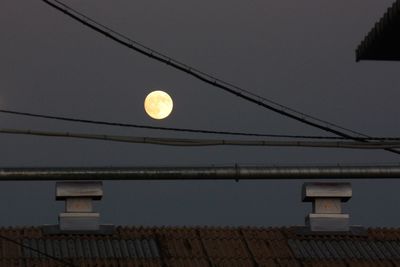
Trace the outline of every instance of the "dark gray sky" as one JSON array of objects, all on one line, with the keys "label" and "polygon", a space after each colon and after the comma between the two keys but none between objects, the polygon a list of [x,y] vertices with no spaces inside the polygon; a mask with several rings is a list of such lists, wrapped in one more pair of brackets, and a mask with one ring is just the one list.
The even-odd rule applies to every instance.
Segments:
[{"label": "dark gray sky", "polygon": [[[383,0],[324,1],[319,0],[299,1],[258,0],[252,1],[181,1],[177,0],[115,1],[98,0],[92,1],[64,0],[70,5],[117,30],[157,50],[273,100],[310,114],[371,135],[380,136],[400,136],[398,121],[399,77],[397,62],[355,62],[355,48],[393,1]],[[66,116],[160,126],[291,134],[320,134],[324,133],[281,117],[257,106],[218,90],[118,45],[52,9],[39,0],[29,1],[1,0],[0,5],[0,104],[2,108]],[[103,222],[126,225],[285,225],[302,224],[310,206],[300,202],[301,182],[285,181],[250,182],[105,182],[105,197],[98,206]],[[146,145],[136,145],[83,140],[73,140],[1,135],[1,167],[44,166],[165,166],[255,164],[337,164],[399,163],[400,157],[388,152],[326,149],[220,147],[194,148],[176,148]],[[2,219],[0,225],[35,225],[55,223],[63,204],[54,202],[54,182],[3,182],[0,187]],[[400,216],[388,208],[400,201],[400,181],[375,180],[353,182],[354,197],[347,205],[354,225],[393,226],[400,224]],[[2,128],[26,128],[40,130],[71,131],[131,135],[197,137],[201,136],[73,124],[0,115]],[[153,88],[168,91],[174,99],[175,110],[167,120],[155,121],[147,117],[143,110],[143,99]]]}]

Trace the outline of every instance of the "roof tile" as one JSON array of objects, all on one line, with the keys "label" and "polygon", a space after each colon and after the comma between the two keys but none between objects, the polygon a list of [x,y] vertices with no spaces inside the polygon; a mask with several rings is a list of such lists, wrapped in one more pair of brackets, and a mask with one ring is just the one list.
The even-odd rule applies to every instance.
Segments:
[{"label": "roof tile", "polygon": [[[3,237],[10,238],[28,247],[22,248],[16,244],[5,239],[0,240],[0,267],[5,266],[65,266],[61,261],[72,261],[79,266],[98,266],[169,267],[223,267],[306,266],[400,266],[400,229],[369,229],[366,235],[349,234],[345,235],[325,234],[296,234],[295,228],[228,228],[206,227],[201,228],[179,227],[118,227],[115,233],[111,235],[45,235],[39,227],[30,228],[0,228],[0,233]],[[58,258],[59,262],[48,257]]]}]

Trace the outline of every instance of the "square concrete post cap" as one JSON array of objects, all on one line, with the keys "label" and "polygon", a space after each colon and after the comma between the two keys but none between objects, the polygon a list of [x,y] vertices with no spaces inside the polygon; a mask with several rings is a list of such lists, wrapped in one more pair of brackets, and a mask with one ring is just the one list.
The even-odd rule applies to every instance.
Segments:
[{"label": "square concrete post cap", "polygon": [[102,182],[97,181],[95,182],[56,182],[56,200],[64,200],[68,198],[90,198],[94,200],[99,200],[102,198],[103,194]]},{"label": "square concrete post cap", "polygon": [[347,202],[352,196],[352,190],[351,183],[317,183],[304,183],[302,190],[302,198],[303,202],[313,202],[317,198],[340,198],[342,202]]}]

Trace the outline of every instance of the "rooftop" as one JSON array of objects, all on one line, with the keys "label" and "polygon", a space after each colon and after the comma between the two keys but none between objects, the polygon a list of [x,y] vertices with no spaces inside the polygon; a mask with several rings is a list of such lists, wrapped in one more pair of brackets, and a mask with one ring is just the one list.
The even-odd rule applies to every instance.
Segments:
[{"label": "rooftop", "polygon": [[255,228],[249,227],[227,228],[203,227],[117,227],[112,235],[76,234],[46,234],[43,227],[25,227],[21,228],[0,228],[0,266],[93,266],[176,267],[184,266],[209,267],[302,266],[400,266],[400,229],[383,229],[375,228],[362,231],[352,231],[345,233],[313,233],[305,231],[306,227],[270,228]]}]

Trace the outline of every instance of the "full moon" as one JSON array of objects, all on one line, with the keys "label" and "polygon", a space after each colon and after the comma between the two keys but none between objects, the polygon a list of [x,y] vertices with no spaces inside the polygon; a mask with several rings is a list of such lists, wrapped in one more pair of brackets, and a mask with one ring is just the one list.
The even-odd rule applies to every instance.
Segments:
[{"label": "full moon", "polygon": [[169,116],[172,111],[173,107],[173,103],[172,99],[167,93],[163,91],[158,90],[150,93],[149,93],[145,99],[144,103],[144,107],[146,112],[151,118],[160,120],[165,118]]}]

